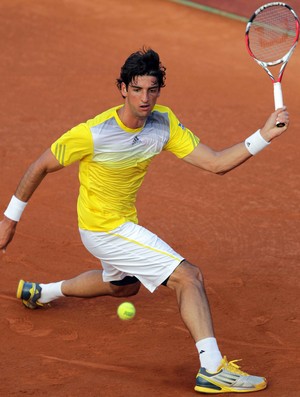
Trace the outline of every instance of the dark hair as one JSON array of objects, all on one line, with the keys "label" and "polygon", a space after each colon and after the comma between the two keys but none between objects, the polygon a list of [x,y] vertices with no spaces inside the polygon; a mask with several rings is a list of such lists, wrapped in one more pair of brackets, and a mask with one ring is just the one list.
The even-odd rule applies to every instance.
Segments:
[{"label": "dark hair", "polygon": [[127,89],[129,84],[133,80],[138,76],[143,76],[147,75],[156,77],[158,84],[160,88],[165,86],[166,72],[166,68],[161,64],[159,56],[155,51],[150,48],[143,47],[142,49],[136,52],[131,54],[127,59],[122,67],[120,73],[120,77],[116,81],[117,86],[120,91],[122,82],[126,85]]}]

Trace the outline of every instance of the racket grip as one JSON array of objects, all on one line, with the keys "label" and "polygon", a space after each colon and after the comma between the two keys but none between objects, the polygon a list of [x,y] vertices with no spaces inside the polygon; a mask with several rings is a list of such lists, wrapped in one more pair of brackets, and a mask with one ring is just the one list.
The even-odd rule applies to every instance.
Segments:
[{"label": "racket grip", "polygon": [[[275,110],[276,110],[283,107],[283,98],[281,84],[280,82],[276,82],[273,84],[274,92],[274,96]],[[278,127],[282,127],[286,124],[278,122],[276,125]]]}]

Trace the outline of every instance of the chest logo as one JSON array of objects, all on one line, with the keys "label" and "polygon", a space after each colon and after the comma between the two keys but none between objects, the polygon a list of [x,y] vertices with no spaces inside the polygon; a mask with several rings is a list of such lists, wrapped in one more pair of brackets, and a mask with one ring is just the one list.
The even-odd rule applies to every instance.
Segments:
[{"label": "chest logo", "polygon": [[141,142],[138,136],[135,136],[133,140],[132,141],[132,145],[137,145],[135,144],[141,143]]}]

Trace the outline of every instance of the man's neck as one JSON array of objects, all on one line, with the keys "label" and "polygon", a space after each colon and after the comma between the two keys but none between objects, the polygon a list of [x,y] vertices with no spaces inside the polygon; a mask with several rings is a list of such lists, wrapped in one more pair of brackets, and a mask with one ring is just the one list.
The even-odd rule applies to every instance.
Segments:
[{"label": "man's neck", "polygon": [[117,112],[119,117],[121,121],[127,128],[134,129],[142,128],[144,125],[146,121],[146,118],[141,118],[133,116],[133,115],[126,111],[126,107],[124,106],[120,108],[119,108]]}]

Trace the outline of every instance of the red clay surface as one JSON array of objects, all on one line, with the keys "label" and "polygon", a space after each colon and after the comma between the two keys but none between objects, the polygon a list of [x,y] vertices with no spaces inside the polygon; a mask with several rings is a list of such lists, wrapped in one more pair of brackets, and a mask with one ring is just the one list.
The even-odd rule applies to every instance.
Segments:
[{"label": "red clay surface", "polygon": [[[42,1],[2,0],[0,18],[1,56],[0,60],[1,118],[0,207],[3,212],[25,168],[65,130],[122,101],[113,83],[127,55],[146,44],[157,50],[167,68],[167,86],[162,92],[160,103],[169,105],[186,125],[201,137],[203,142],[218,148],[240,141],[260,127],[273,108],[272,86],[266,74],[249,57],[244,46],[245,24],[167,1],[113,0],[60,0]],[[140,223],[157,233],[191,261],[202,268],[214,318],[216,334],[222,351],[230,360],[242,358],[245,371],[268,377],[270,387],[256,395],[267,397],[299,397],[299,295],[300,223],[299,136],[300,49],[297,49],[287,68],[283,83],[284,98],[291,115],[291,125],[288,132],[255,158],[223,177],[208,174],[190,166],[168,154],[163,154],[154,161],[140,193],[138,202]],[[138,310],[135,320],[122,323],[115,314],[120,300],[108,298],[59,300],[48,310],[29,311],[14,297],[18,279],[48,282],[69,278],[86,270],[97,268],[99,264],[83,249],[78,235],[76,215],[77,167],[73,166],[64,171],[48,176],[30,202],[19,226],[16,237],[5,255],[1,255],[0,331],[1,375],[0,396],[89,397],[194,397],[194,380],[199,364],[194,343],[182,323],[173,293],[161,286],[153,295],[144,289],[131,300]],[[250,1],[238,1],[244,7]]]},{"label": "red clay surface", "polygon": [[[198,0],[192,0],[191,3],[196,3],[218,9],[227,12],[232,13],[249,18],[253,13],[257,9],[264,4],[271,3],[271,1],[257,0],[202,0],[196,1]],[[300,7],[299,0],[290,0],[285,2],[294,9],[299,16],[300,14]]]}]

